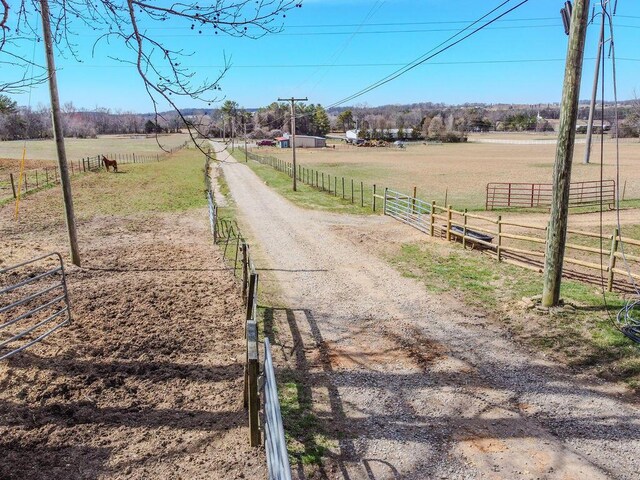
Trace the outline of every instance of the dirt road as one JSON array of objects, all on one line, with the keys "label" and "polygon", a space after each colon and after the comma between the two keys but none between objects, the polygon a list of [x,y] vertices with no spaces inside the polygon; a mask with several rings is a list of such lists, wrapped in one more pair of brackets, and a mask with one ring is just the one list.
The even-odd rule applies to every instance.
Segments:
[{"label": "dirt road", "polygon": [[414,235],[414,231],[387,218],[341,216],[299,209],[270,190],[246,166],[232,161],[224,151],[218,157],[233,197],[246,232],[264,255],[259,264],[270,269],[262,275],[278,283],[285,308],[277,321],[278,339],[291,367],[303,372],[310,385],[307,392],[322,426],[334,442],[320,475],[326,478],[364,479],[493,478],[636,479],[640,455],[640,411],[621,390],[591,378],[580,378],[567,369],[526,352],[507,339],[502,329],[450,298],[430,296],[418,282],[402,276],[370,252],[368,245],[343,233],[353,226],[385,230],[394,235]]}]

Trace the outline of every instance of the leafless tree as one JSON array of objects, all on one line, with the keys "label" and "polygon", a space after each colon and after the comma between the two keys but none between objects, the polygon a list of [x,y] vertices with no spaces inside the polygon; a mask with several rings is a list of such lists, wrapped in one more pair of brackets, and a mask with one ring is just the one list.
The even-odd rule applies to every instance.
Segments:
[{"label": "leafless tree", "polygon": [[[203,135],[196,122],[183,116],[178,105],[180,98],[189,98],[210,104],[219,100],[220,82],[230,65],[226,58],[224,66],[213,79],[198,80],[195,72],[182,65],[183,60],[193,53],[172,45],[160,35],[154,35],[154,26],[170,24],[198,34],[208,33],[255,38],[281,30],[281,20],[291,8],[301,7],[301,0],[218,0],[200,3],[194,0],[183,2],[157,2],[141,0],[48,0],[54,39],[59,51],[80,60],[74,33],[80,28],[91,28],[97,35],[94,48],[103,42],[119,42],[129,50],[126,57],[110,57],[116,60],[133,65],[143,82],[146,92],[152,103],[157,123],[164,120],[159,108],[165,101],[177,112],[184,124],[190,126],[189,132],[193,140]],[[14,80],[0,80],[0,92],[18,92],[33,83],[47,81],[46,70],[27,58],[22,47],[26,39],[37,38],[41,0],[15,0],[15,11],[11,9],[7,0],[0,0],[0,68],[4,65],[22,68],[23,74]]]}]

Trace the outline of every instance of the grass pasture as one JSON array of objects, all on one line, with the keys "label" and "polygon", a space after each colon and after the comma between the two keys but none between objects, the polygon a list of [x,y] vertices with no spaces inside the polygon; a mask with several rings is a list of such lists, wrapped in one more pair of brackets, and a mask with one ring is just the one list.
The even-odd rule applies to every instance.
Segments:
[{"label": "grass pasture", "polygon": [[[349,177],[366,183],[398,189],[410,193],[416,185],[419,198],[444,204],[446,195],[448,203],[459,209],[484,210],[486,184],[490,182],[530,182],[551,183],[555,153],[555,144],[502,144],[474,143],[472,136],[469,143],[455,144],[408,144],[406,149],[388,148],[369,148],[338,144],[335,148],[319,149],[297,149],[297,159],[300,165],[318,170],[333,175]],[[626,180],[625,199],[640,199],[640,142],[620,142],[620,178],[621,188]],[[592,164],[583,165],[584,144],[577,144],[575,150],[572,181],[598,180],[600,176],[599,143],[592,148]],[[615,144],[609,141],[604,144],[603,178],[607,179],[616,178],[615,156]],[[274,156],[287,161],[291,161],[291,150],[261,147],[253,149],[255,153]]]},{"label": "grass pasture", "polygon": [[[65,138],[65,147],[68,160],[76,160],[84,157],[102,154],[110,155],[135,153],[141,155],[162,154],[163,150],[158,145],[158,141],[166,150],[179,146],[189,138],[187,134],[170,134],[157,137],[142,135],[104,135],[94,139]],[[26,144],[26,152],[27,168],[35,168],[45,163],[51,163],[56,161],[56,148],[53,140],[28,140]],[[19,161],[22,157],[24,141],[0,141],[0,173],[12,171],[19,167]]]}]

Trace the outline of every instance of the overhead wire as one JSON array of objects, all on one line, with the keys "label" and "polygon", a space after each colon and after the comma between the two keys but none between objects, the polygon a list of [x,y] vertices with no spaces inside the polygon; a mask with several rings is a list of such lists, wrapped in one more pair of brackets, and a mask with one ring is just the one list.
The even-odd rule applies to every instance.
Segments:
[{"label": "overhead wire", "polygon": [[[360,30],[367,20],[373,17],[379,10],[385,2],[387,0],[376,0],[376,1],[366,14],[357,30],[347,39],[343,43],[334,53],[330,59],[330,64],[335,64],[343,53],[344,53],[351,43],[355,36]],[[312,87],[310,92],[313,93],[321,82],[326,76],[326,70],[325,73],[319,77]],[[318,69],[316,73],[321,72]],[[307,81],[305,80],[302,84],[303,84]],[[316,76],[313,73],[312,76]]]},{"label": "overhead wire", "polygon": [[[331,103],[326,109],[333,108],[359,97],[395,79],[429,60],[467,39],[490,25],[498,21],[505,16],[528,2],[528,0],[524,0],[495,17],[492,18],[462,37],[456,40],[455,39],[502,8],[514,0],[505,0],[494,8],[461,29],[456,33],[412,61],[403,65],[403,67],[393,72],[382,79],[341,100]],[[305,113],[296,116],[296,118],[302,118],[311,114]]]},{"label": "overhead wire", "polygon": [[506,0],[479,18],[475,21],[427,52],[405,66],[399,69],[387,76],[351,95],[331,104],[328,108],[338,106],[361,96],[388,83],[405,74],[420,65],[467,39],[516,9],[527,3],[529,0],[523,0],[515,6],[486,22],[460,38],[454,41],[453,40],[503,7],[508,4],[512,0]]},{"label": "overhead wire", "polygon": [[[614,319],[610,313],[605,289],[604,274],[605,270],[603,262],[604,240],[604,220],[603,215],[604,207],[602,195],[600,197],[599,222],[601,277],[601,285],[604,307],[613,326],[631,340],[640,344],[640,316],[638,312],[640,308],[640,291],[632,273],[625,251],[620,214],[621,207],[620,202],[620,159],[619,136],[619,106],[618,102],[613,15],[609,12],[610,0],[601,0],[603,22],[607,21],[609,28],[609,49],[612,66],[612,88],[614,100],[614,120],[613,124],[615,135],[616,194],[615,198],[616,222],[616,227],[612,241],[620,250],[627,274],[637,298],[625,302],[623,307],[619,310]],[[598,46],[601,50],[601,109],[600,164],[599,172],[601,185],[604,177],[604,152],[605,84],[606,80],[605,57],[605,40]],[[614,268],[611,262],[607,268]],[[617,251],[611,253],[615,255]]]}]

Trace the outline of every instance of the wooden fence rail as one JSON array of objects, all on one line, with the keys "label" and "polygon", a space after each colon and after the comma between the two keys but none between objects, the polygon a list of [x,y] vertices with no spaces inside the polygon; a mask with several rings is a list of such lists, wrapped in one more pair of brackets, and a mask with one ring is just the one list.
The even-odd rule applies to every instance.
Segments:
[{"label": "wooden fence rail", "polygon": [[[450,240],[460,241],[465,248],[476,248],[495,257],[499,261],[541,272],[546,250],[546,227],[505,220],[501,216],[491,217],[469,213],[465,210],[456,210],[449,206],[442,206],[393,191],[385,188],[384,207],[385,213],[423,232]],[[604,282],[608,291],[615,289],[624,290],[629,289],[629,277],[640,281],[640,240],[621,236],[617,228],[608,235],[569,229],[564,260],[564,270],[567,275],[595,282]]]}]

